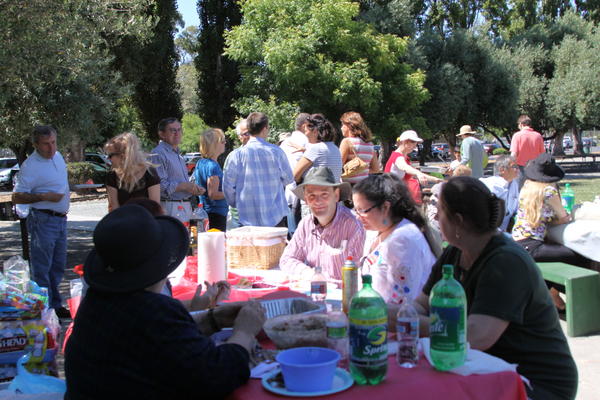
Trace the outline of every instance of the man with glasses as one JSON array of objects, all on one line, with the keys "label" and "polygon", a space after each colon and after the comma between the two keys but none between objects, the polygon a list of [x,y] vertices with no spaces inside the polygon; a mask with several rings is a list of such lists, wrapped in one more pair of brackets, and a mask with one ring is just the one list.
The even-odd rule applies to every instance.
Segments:
[{"label": "man with glasses", "polygon": [[[192,212],[190,200],[192,196],[199,196],[205,193],[205,188],[189,181],[188,172],[185,163],[185,161],[181,155],[178,147],[182,139],[182,129],[180,121],[175,118],[167,118],[160,121],[158,125],[158,134],[161,139],[159,143],[152,151],[152,162],[157,165],[156,169],[160,179],[160,184],[161,204],[166,214],[178,218],[183,222],[188,222]],[[183,207],[183,213],[181,213],[179,207]]]},{"label": "man with glasses", "polygon": [[514,220],[513,218],[518,208],[519,198],[519,182],[518,178],[520,174],[518,165],[514,157],[509,155],[502,155],[494,162],[494,176],[482,178],[480,179],[490,190],[494,194],[505,201],[505,215],[502,223],[499,228],[502,231],[511,232]]},{"label": "man with glasses", "polygon": [[30,259],[31,265],[31,278],[40,286],[48,289],[50,307],[54,308],[59,318],[71,318],[68,310],[62,306],[62,301],[59,291],[59,284],[63,278],[67,255],[67,213],[69,208],[70,196],[66,165],[62,156],[57,150],[57,131],[51,126],[35,126],[33,133],[32,140],[35,151],[25,160],[20,169],[12,198],[13,204],[29,204],[30,210],[27,220],[27,226],[31,239]]},{"label": "man with glasses", "polygon": [[319,265],[329,281],[341,281],[341,269],[347,257],[352,256],[354,260],[359,260],[362,255],[363,247],[365,240],[365,231],[362,225],[354,216],[351,211],[339,202],[350,198],[351,188],[349,183],[341,183],[335,180],[333,173],[329,168],[321,166],[310,169],[303,181],[294,191],[295,195],[304,200],[310,209],[311,213],[302,219],[280,260],[280,268],[293,278],[303,280],[309,280],[314,273],[313,268]]},{"label": "man with glasses", "polygon": [[293,181],[292,173],[284,153],[279,147],[267,142],[269,130],[268,119],[265,114],[258,112],[252,112],[246,120],[250,137],[246,145],[229,154],[225,163],[223,182],[223,191],[228,204],[238,209],[240,225],[247,226],[287,227],[288,206],[284,195],[284,187]]}]

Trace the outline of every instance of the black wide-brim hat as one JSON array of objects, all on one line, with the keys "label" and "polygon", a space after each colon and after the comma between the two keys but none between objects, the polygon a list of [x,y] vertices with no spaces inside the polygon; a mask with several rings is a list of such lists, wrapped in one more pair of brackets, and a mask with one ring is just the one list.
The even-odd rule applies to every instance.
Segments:
[{"label": "black wide-brim hat", "polygon": [[542,153],[536,158],[528,162],[524,170],[525,177],[530,180],[547,183],[552,183],[560,181],[564,176],[565,174],[562,168],[556,164],[555,159],[548,153]]},{"label": "black wide-brim hat", "polygon": [[125,205],[107,214],[97,225],[93,235],[94,247],[88,255],[84,267],[84,278],[91,288],[106,292],[124,293],[142,290],[167,277],[185,258],[189,244],[188,231],[180,221],[170,216],[153,216],[144,208],[138,205]]}]

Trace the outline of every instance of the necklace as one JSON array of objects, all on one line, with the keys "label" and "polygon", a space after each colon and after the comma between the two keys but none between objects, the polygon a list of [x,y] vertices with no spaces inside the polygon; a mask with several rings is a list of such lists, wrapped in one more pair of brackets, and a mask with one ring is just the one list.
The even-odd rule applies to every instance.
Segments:
[{"label": "necklace", "polygon": [[392,225],[388,228],[378,233],[376,240],[372,246],[371,252],[372,251],[378,247],[385,239],[389,235],[385,234],[392,230],[396,227],[397,223]]}]

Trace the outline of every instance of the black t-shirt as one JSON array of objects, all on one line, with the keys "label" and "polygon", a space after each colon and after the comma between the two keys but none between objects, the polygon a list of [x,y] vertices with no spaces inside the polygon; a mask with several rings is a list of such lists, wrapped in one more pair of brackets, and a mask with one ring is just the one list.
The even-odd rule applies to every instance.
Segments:
[{"label": "black t-shirt", "polygon": [[529,395],[534,399],[574,399],[577,388],[577,370],[565,337],[561,329],[555,307],[549,295],[547,287],[536,264],[526,251],[509,238],[501,234],[493,237],[470,269],[466,271],[459,266],[461,251],[451,246],[447,248],[432,268],[432,272],[423,290],[427,296],[436,282],[442,278],[442,264],[451,264],[455,266],[455,278],[460,281],[465,290],[467,299],[467,313],[492,316],[509,322],[506,329],[494,345],[485,352],[518,365],[518,372],[529,379],[534,389]]},{"label": "black t-shirt", "polygon": [[149,198],[148,188],[155,185],[160,184],[160,179],[155,168],[149,167],[148,169],[142,177],[136,184],[133,191],[129,192],[124,188],[119,188],[119,178],[113,170],[109,172],[106,179],[106,185],[116,188],[118,193],[118,202],[120,206],[124,205],[130,198],[141,197]]}]

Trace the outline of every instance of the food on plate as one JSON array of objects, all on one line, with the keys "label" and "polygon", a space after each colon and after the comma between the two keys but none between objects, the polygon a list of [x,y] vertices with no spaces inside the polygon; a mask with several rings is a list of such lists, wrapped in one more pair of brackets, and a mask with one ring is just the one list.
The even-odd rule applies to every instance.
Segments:
[{"label": "food on plate", "polygon": [[265,332],[273,342],[279,349],[283,349],[306,346],[318,346],[327,347],[326,328],[327,315],[323,314],[297,314],[295,315],[281,315],[270,319],[265,322],[264,327]]}]

